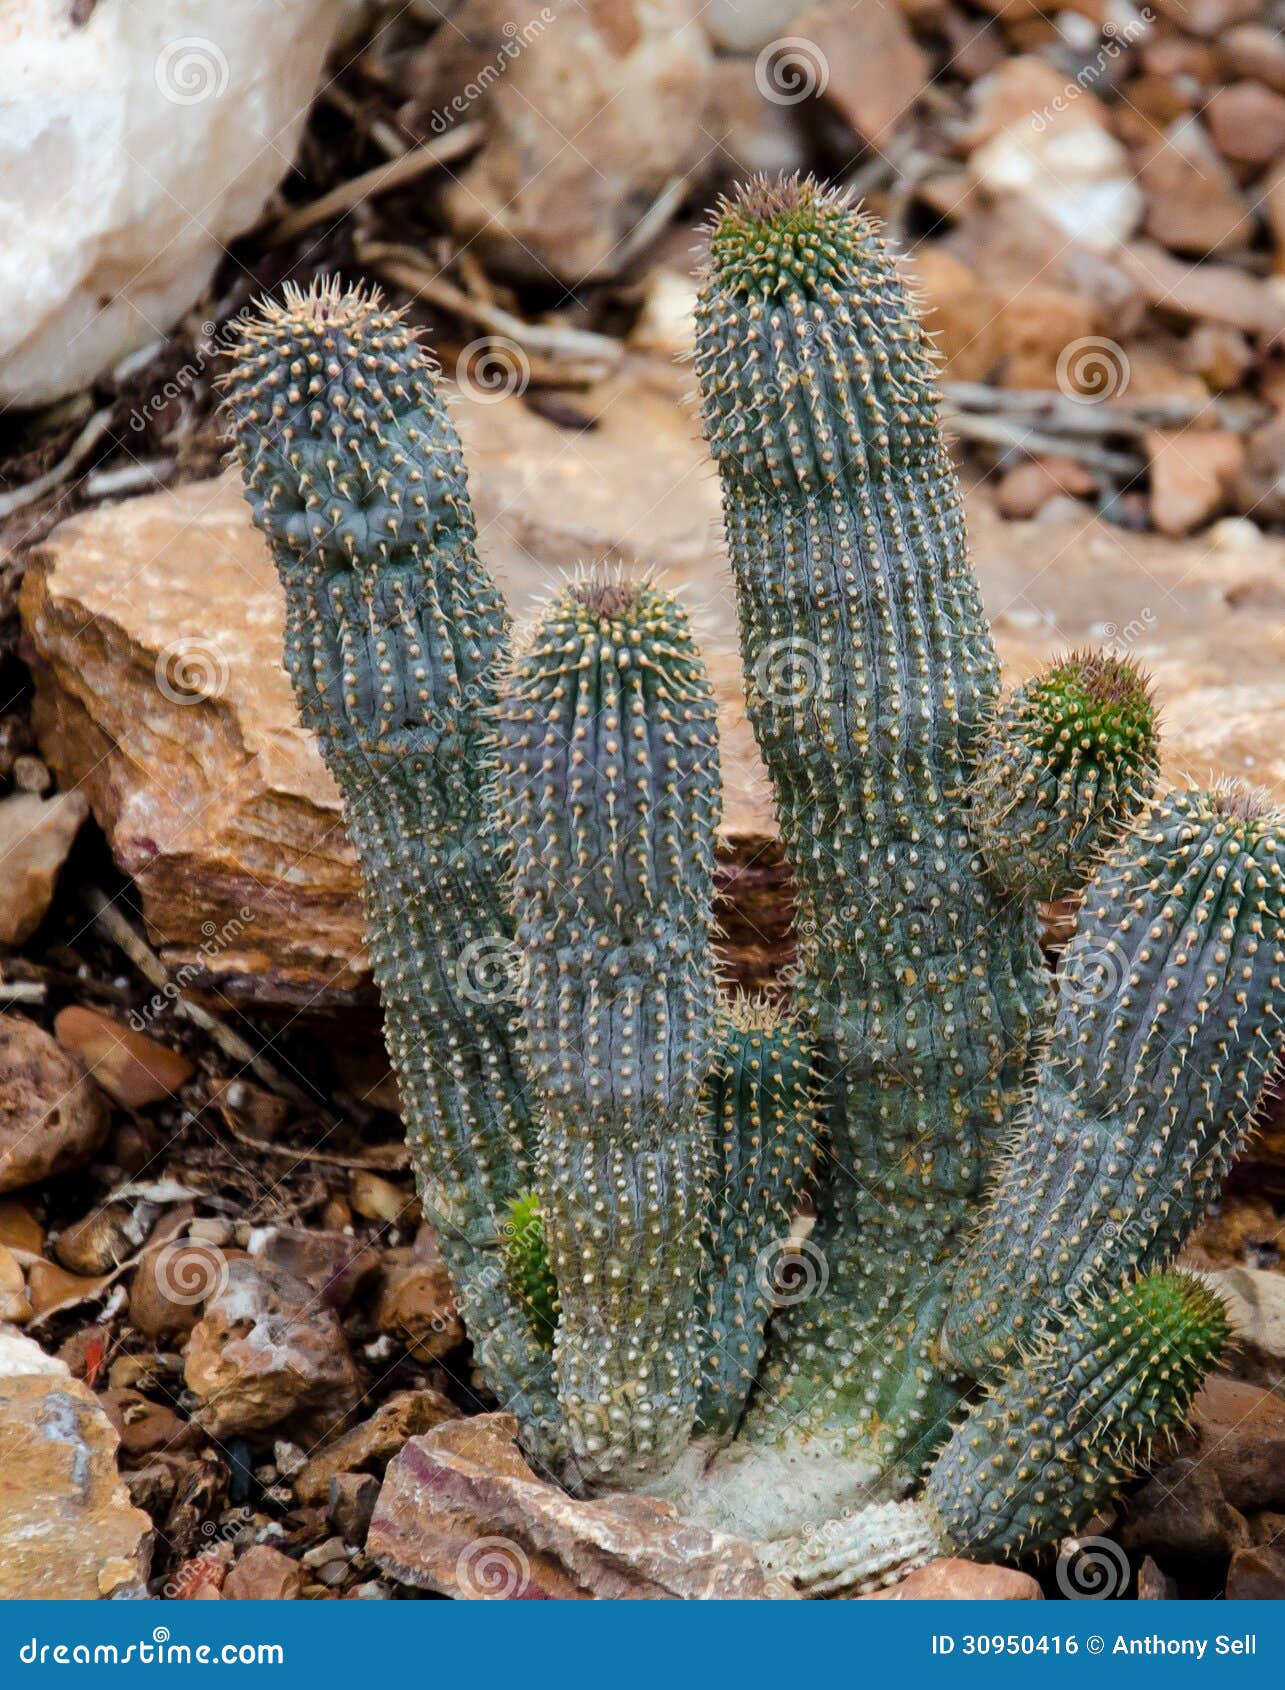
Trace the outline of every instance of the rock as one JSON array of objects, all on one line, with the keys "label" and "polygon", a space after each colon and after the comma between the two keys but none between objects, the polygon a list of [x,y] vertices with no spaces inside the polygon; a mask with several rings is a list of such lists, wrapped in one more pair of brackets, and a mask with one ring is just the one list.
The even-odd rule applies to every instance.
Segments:
[{"label": "rock", "polygon": [[129,1315],[133,1325],[151,1339],[180,1340],[193,1329],[201,1317],[203,1303],[227,1286],[230,1259],[221,1248],[202,1241],[172,1238],[145,1252],[133,1274],[130,1290]]},{"label": "rock", "polygon": [[282,1269],[308,1284],[326,1305],[340,1312],[347,1308],[358,1291],[374,1277],[380,1268],[380,1254],[374,1247],[344,1233],[283,1226],[261,1229],[251,1234],[248,1254]]},{"label": "rock", "polygon": [[146,1232],[136,1211],[121,1201],[92,1209],[83,1217],[62,1230],[53,1245],[53,1253],[60,1265],[70,1272],[84,1276],[104,1275],[129,1256],[142,1242]]},{"label": "rock", "polygon": [[1174,252],[1203,256],[1229,246],[1243,245],[1253,232],[1248,204],[1237,187],[1234,176],[1213,146],[1199,118],[1187,117],[1151,137],[1138,158],[1139,180],[1147,197],[1146,233]]},{"label": "rock", "polygon": [[52,1037],[33,1022],[18,1014],[0,1016],[0,1192],[16,1189],[82,1164],[98,1149],[107,1135],[108,1119],[100,1097],[78,1062],[62,1051]]},{"label": "rock", "polygon": [[1285,154],[1285,95],[1254,81],[1242,81],[1216,90],[1204,111],[1212,139],[1224,157],[1234,162],[1256,166],[1271,164]]},{"label": "rock", "polygon": [[40,1318],[61,1310],[75,1307],[96,1297],[107,1284],[106,1276],[83,1276],[69,1273],[52,1262],[42,1260],[30,1264],[27,1273],[28,1293],[34,1318]]},{"label": "rock", "polygon": [[1244,78],[1264,83],[1279,93],[1285,94],[1285,39],[1276,31],[1260,23],[1245,23],[1228,30],[1218,41],[1218,53],[1224,75],[1229,80]]},{"label": "rock", "polygon": [[1170,1600],[1178,1597],[1178,1586],[1176,1581],[1168,1577],[1150,1556],[1145,1556],[1137,1572],[1137,1600]]},{"label": "rock", "polygon": [[971,177],[990,195],[1015,194],[1051,219],[1070,236],[1090,247],[1108,249],[1134,232],[1146,207],[1122,144],[1107,130],[1101,104],[1041,58],[1027,56],[1008,60],[997,70],[971,90],[974,118],[966,137]]},{"label": "rock", "polygon": [[1042,1589],[1034,1578],[1015,1569],[981,1564],[955,1558],[942,1558],[915,1570],[897,1584],[866,1596],[861,1600],[998,1600],[1027,1601],[1043,1599]]},{"label": "rock", "polygon": [[452,1286],[436,1240],[429,1227],[422,1228],[413,1250],[393,1249],[384,1252],[384,1274],[373,1317],[379,1330],[399,1339],[421,1361],[433,1360],[449,1353],[464,1341],[466,1334],[456,1306]]},{"label": "rock", "polygon": [[1236,1184],[1223,1194],[1216,1207],[1206,1215],[1183,1249],[1183,1265],[1209,1270],[1244,1266],[1255,1268],[1274,1266],[1279,1257],[1278,1242],[1280,1223],[1273,1204],[1264,1196],[1247,1194]]},{"label": "rock", "polygon": [[100,1087],[117,1102],[131,1109],[145,1108],[175,1094],[196,1070],[193,1062],[102,1012],[72,1005],[58,1013],[53,1027],[59,1044],[84,1064]]},{"label": "rock", "polygon": [[1239,435],[1229,431],[1201,431],[1189,428],[1176,431],[1151,431],[1145,438],[1150,474],[1150,506],[1153,523],[1163,534],[1181,535],[1208,522],[1226,507],[1244,464],[1244,447]]},{"label": "rock", "polygon": [[305,1582],[305,1574],[297,1562],[280,1551],[266,1544],[256,1544],[247,1549],[235,1562],[227,1574],[223,1584],[222,1595],[225,1600],[253,1600],[262,1601],[299,1599]]},{"label": "rock", "polygon": [[1206,38],[1219,37],[1230,25],[1258,18],[1263,0],[1156,0],[1155,9],[1179,29]]},{"label": "rock", "polygon": [[338,0],[285,0],[265,11],[252,0],[135,0],[128,6],[49,6],[42,0],[12,0],[4,17],[5,87],[0,113],[0,221],[10,233],[0,254],[0,404],[36,406],[83,387],[106,369],[165,330],[200,297],[231,240],[253,223],[291,159],[339,10]]},{"label": "rock", "polygon": [[312,1436],[336,1429],[360,1395],[360,1382],[342,1329],[333,1312],[318,1301],[311,1288],[280,1269],[240,1257],[228,1262],[226,1282],[209,1301],[186,1346],[184,1376],[200,1403],[195,1419],[215,1438],[265,1431],[288,1419],[307,1425]]},{"label": "rock", "polygon": [[366,1555],[398,1582],[464,1599],[753,1599],[767,1595],[766,1580],[749,1544],[680,1519],[670,1504],[632,1495],[585,1502],[535,1478],[516,1447],[517,1420],[509,1414],[487,1414],[446,1424],[411,1440],[389,1466],[367,1538]]},{"label": "rock", "polygon": [[1276,1389],[1285,1377],[1285,1275],[1276,1272],[1238,1267],[1202,1275],[1227,1303],[1235,1340],[1224,1360],[1224,1369],[1239,1379]]},{"label": "rock", "polygon": [[380,1488],[380,1480],[372,1475],[344,1472],[332,1476],[328,1489],[328,1516],[333,1527],[346,1544],[360,1548],[364,1545]]},{"label": "rock", "polygon": [[1196,1454],[1213,1474],[1225,1499],[1241,1511],[1285,1508],[1285,1401],[1270,1391],[1218,1375],[1208,1380],[1193,1404],[1192,1427]]},{"label": "rock", "polygon": [[1244,465],[1237,493],[1241,507],[1252,512],[1262,522],[1285,520],[1285,416],[1280,416],[1253,431],[1246,440]]},{"label": "rock", "polygon": [[1202,377],[1208,387],[1215,392],[1233,391],[1240,385],[1253,361],[1254,354],[1242,331],[1224,324],[1200,323],[1191,332],[1183,349],[1187,368]]},{"label": "rock", "polygon": [[1092,338],[1097,319],[1091,303],[1066,289],[1029,281],[1017,289],[992,281],[941,247],[924,247],[914,255],[913,271],[923,287],[928,328],[938,336],[950,378],[965,381],[996,380],[1005,387],[1054,389],[1064,348]]},{"label": "rock", "polygon": [[0,1447],[4,1453],[0,1479],[0,1599],[77,1599],[144,1595],[151,1553],[151,1521],[130,1502],[116,1470],[117,1435],[91,1392],[31,1341],[9,1331],[0,1331]]},{"label": "rock", "polygon": [[0,1322],[21,1326],[32,1317],[33,1310],[27,1292],[25,1276],[21,1265],[10,1249],[0,1243]]},{"label": "rock", "polygon": [[1233,1555],[1228,1571],[1224,1595],[1229,1600],[1285,1600],[1285,1550],[1268,1546],[1257,1546],[1237,1550]]},{"label": "rock", "polygon": [[35,1255],[43,1254],[45,1246],[45,1230],[30,1208],[20,1200],[12,1197],[0,1197],[0,1244]]},{"label": "rock", "polygon": [[1120,250],[1117,259],[1153,307],[1180,317],[1225,323],[1270,342],[1285,336],[1285,301],[1260,279],[1232,266],[1213,262],[1196,265],[1183,264],[1154,242],[1138,239]]},{"label": "rock", "polygon": [[711,65],[704,125],[714,145],[707,162],[717,183],[742,181],[759,172],[771,175],[806,168],[807,156],[793,109],[765,98],[761,76],[755,59],[719,57]]},{"label": "rock", "polygon": [[[487,143],[443,195],[443,210],[456,236],[473,244],[486,261],[528,281],[574,283],[613,273],[625,259],[622,244],[666,187],[692,170],[709,143],[701,127],[710,53],[690,0],[613,0],[557,13],[556,28],[533,0],[516,9],[487,0],[466,0],[452,15],[451,30],[469,45],[465,61],[447,78],[454,96],[475,77],[488,92],[468,110],[487,124]],[[508,57],[505,75],[481,80],[483,70]],[[525,50],[506,56],[520,38]]]},{"label": "rock", "polygon": [[1030,518],[1056,494],[1064,493],[1077,497],[1089,496],[1096,491],[1096,483],[1086,469],[1074,460],[1055,456],[1048,456],[1021,463],[1004,474],[997,489],[996,497],[999,510],[1007,518]]},{"label": "rock", "polygon": [[653,272],[649,279],[642,309],[630,335],[630,344],[638,350],[669,358],[689,357],[694,344],[694,314],[697,298],[697,286],[689,275],[662,268]]},{"label": "rock", "polygon": [[1224,1499],[1214,1473],[1199,1461],[1182,1457],[1161,1469],[1129,1502],[1120,1536],[1121,1545],[1132,1551],[1151,1554],[1165,1567],[1188,1571],[1228,1559],[1236,1549],[1248,1546],[1249,1534],[1245,1518]]},{"label": "rock", "polygon": [[365,1219],[382,1222],[390,1226],[415,1225],[419,1215],[419,1203],[416,1194],[407,1187],[400,1187],[367,1169],[354,1171],[350,1185],[350,1199],[354,1212]]},{"label": "rock", "polygon": [[369,1473],[382,1477],[388,1462],[412,1437],[432,1430],[443,1422],[460,1417],[458,1408],[439,1392],[427,1388],[394,1394],[368,1420],[344,1433],[320,1453],[313,1455],[293,1482],[297,1499],[305,1505],[328,1501],[330,1480],[339,1474]]},{"label": "rock", "polygon": [[193,1428],[169,1406],[155,1401],[134,1390],[110,1390],[100,1396],[99,1401],[118,1432],[121,1448],[127,1456],[137,1459],[187,1447],[193,1442]]},{"label": "rock", "polygon": [[60,793],[46,800],[32,793],[16,792],[0,801],[0,856],[5,870],[0,889],[0,950],[21,946],[39,926],[51,903],[59,874],[89,807],[80,793]]},{"label": "rock", "polygon": [[787,105],[797,103],[812,91],[824,98],[867,145],[884,148],[897,129],[910,119],[915,104],[927,84],[931,67],[900,10],[877,0],[823,0],[796,15],[776,55],[769,52],[759,60],[760,85],[769,101]]},{"label": "rock", "polygon": [[700,10],[700,22],[714,44],[732,53],[754,53],[778,37],[788,34],[800,7],[800,0],[712,0]]}]

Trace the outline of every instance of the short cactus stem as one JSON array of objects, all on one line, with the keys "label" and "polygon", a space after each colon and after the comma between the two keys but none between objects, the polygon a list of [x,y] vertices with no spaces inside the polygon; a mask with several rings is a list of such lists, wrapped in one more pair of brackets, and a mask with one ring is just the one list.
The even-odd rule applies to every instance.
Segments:
[{"label": "short cactus stem", "polygon": [[549,1263],[538,1199],[533,1191],[514,1198],[504,1225],[505,1253],[509,1283],[538,1340],[551,1350],[556,1331],[560,1308],[557,1286]]},{"label": "short cactus stem", "polygon": [[1180,1427],[1201,1384],[1216,1362],[1228,1337],[1227,1313],[1218,1297],[1201,1281],[1181,1273],[1149,1275],[1106,1296],[1072,1302],[1057,1325],[1025,1359],[1018,1359],[956,1432],[933,1466],[924,1497],[953,1552],[980,1559],[1006,1559],[1078,1528],[1146,1461],[1151,1445]]},{"label": "short cactus stem", "polygon": [[528,1070],[542,1109],[536,1187],[562,1313],[555,1348],[556,1377],[578,1481],[597,1484],[634,1482],[674,1460],[693,1430],[703,1349],[698,1316],[703,1269],[702,1223],[708,1201],[709,1155],[699,1101],[711,1052],[715,981],[710,944],[715,830],[721,804],[713,697],[684,615],[674,600],[649,584],[588,577],[572,585],[545,612],[512,669],[495,721],[500,810],[511,848],[512,896],[525,963],[521,993]]},{"label": "short cactus stem", "polygon": [[1146,679],[1131,661],[1106,653],[1072,652],[1014,693],[1001,708],[985,740],[969,788],[973,832],[991,874],[1004,890],[1018,897],[1046,902],[1069,894],[1089,872],[1095,859],[1146,802],[1158,772],[1156,716]]},{"label": "short cactus stem", "polygon": [[1032,1100],[1030,1118],[997,1171],[988,1210],[961,1264],[945,1333],[950,1352],[960,1364],[981,1373],[1035,1337],[1041,1322],[1077,1295],[1100,1292],[1139,1268],[1172,1260],[1253,1121],[1273,1068],[1281,1024],[1285,866],[1279,815],[1252,793],[1225,787],[1208,793],[1180,792],[1158,802],[1106,856],[1087,889],[1079,929],[1062,962],[1058,1015]]},{"label": "short cactus stem", "polygon": [[492,822],[484,803],[486,720],[509,631],[504,602],[475,555],[473,521],[457,436],[437,392],[434,366],[402,319],[369,293],[323,285],[304,295],[294,290],[243,327],[226,387],[233,438],[254,519],[266,537],[286,593],[286,660],[304,721],[317,731],[323,755],[343,794],[349,829],[362,863],[372,963],[384,1006],[386,1042],[398,1077],[426,1213],[433,1220],[486,1378],[499,1397],[522,1413],[533,1450],[548,1457],[558,1445],[551,1365],[509,1292],[499,1241],[506,1205],[522,1188],[533,1143],[512,1001],[474,976],[484,958],[513,944]]}]

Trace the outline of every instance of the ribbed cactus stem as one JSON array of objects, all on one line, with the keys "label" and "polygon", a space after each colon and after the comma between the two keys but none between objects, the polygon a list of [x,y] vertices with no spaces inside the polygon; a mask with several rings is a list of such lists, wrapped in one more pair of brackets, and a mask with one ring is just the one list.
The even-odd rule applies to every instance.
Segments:
[{"label": "ribbed cactus stem", "polygon": [[996,701],[998,669],[964,538],[961,497],[939,428],[933,358],[898,270],[873,221],[808,180],[754,185],[717,213],[698,306],[696,359],[705,431],[721,476],[725,533],[735,578],[749,713],[772,781],[784,843],[797,881],[801,1014],[818,1042],[831,1147],[816,1239],[830,1268],[827,1291],[792,1312],[770,1353],[765,1436],[808,1415],[859,1440],[871,1425],[888,1455],[916,1444],[947,1399],[933,1389],[932,1315],[923,1311],[1018,1097],[1024,1053],[1045,988],[1031,912],[995,895],[970,838],[962,795],[977,738]]},{"label": "ribbed cactus stem", "polygon": [[513,1200],[504,1226],[505,1252],[509,1281],[513,1294],[525,1312],[533,1332],[544,1346],[552,1348],[560,1310],[557,1287],[549,1261],[537,1195],[529,1191]]},{"label": "ribbed cactus stem", "polygon": [[714,705],[703,666],[678,603],[651,585],[589,577],[572,585],[547,609],[514,667],[495,720],[502,824],[512,843],[512,896],[526,962],[522,990],[528,1069],[542,1106],[537,1191],[562,1312],[555,1349],[556,1375],[571,1453],[583,1483],[632,1483],[674,1461],[692,1430],[703,1350],[699,1321],[710,1156],[698,1103],[709,1059],[715,1001],[710,935],[715,830],[720,804]]},{"label": "ribbed cactus stem", "polygon": [[704,1101],[713,1147],[713,1197],[706,1272],[708,1347],[698,1418],[702,1429],[725,1436],[734,1432],[757,1374],[778,1278],[783,1277],[785,1299],[806,1286],[810,1261],[791,1244],[791,1220],[815,1153],[816,1131],[812,1053],[801,1028],[769,1003],[738,998],[724,1014]]},{"label": "ribbed cactus stem", "polygon": [[513,945],[492,818],[485,803],[487,711],[494,702],[496,669],[507,645],[508,618],[501,596],[475,555],[473,521],[457,436],[437,392],[434,368],[409,327],[374,294],[322,284],[305,294],[293,289],[242,326],[226,388],[233,439],[253,517],[268,541],[286,595],[286,661],[304,722],[313,729],[343,795],[349,830],[361,860],[372,964],[384,1006],[386,1041],[398,1078],[426,1213],[435,1224],[484,1375],[500,1399],[523,1417],[534,1450],[548,1456],[558,1443],[551,1366],[507,1289],[500,1229],[507,1204],[524,1186],[533,1137],[519,1064],[514,1006],[486,965]]},{"label": "ribbed cactus stem", "polygon": [[1072,652],[1014,693],[1001,708],[984,741],[969,791],[973,832],[991,874],[1006,893],[1043,902],[1066,895],[1088,874],[1094,860],[1145,803],[1158,773],[1156,718],[1146,679],[1131,661],[1106,653]]},{"label": "ribbed cactus stem", "polygon": [[1253,792],[1225,788],[1175,794],[1157,803],[1105,858],[1087,888],[1080,926],[1062,961],[1058,1014],[1025,1125],[997,1170],[988,1211],[962,1262],[945,1333],[951,1354],[978,1373],[1034,1338],[1041,1322],[1078,1294],[1111,1286],[1140,1267],[1165,1264],[1179,1248],[1252,1122],[1273,1066],[1281,1027],[1285,861],[1280,816]]},{"label": "ribbed cactus stem", "polygon": [[1149,1275],[1102,1298],[1077,1299],[1066,1308],[1064,1318],[1027,1358],[1018,1360],[957,1430],[933,1466],[923,1498],[953,1552],[981,1559],[1006,1559],[1078,1529],[1144,1463],[1152,1443],[1177,1429],[1228,1339],[1226,1310],[1209,1287],[1189,1275],[1171,1273]]}]

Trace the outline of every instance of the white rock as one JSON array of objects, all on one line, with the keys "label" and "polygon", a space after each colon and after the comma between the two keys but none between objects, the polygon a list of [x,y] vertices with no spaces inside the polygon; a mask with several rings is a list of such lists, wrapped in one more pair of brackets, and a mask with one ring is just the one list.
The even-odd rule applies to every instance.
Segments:
[{"label": "white rock", "polygon": [[39,1376],[49,1376],[70,1379],[70,1371],[64,1362],[43,1350],[35,1341],[8,1325],[0,1324],[0,1379]]},{"label": "white rock", "polygon": [[790,33],[791,20],[804,9],[809,0],[711,0],[698,11],[699,19],[710,39],[716,46],[731,52],[753,52]]},{"label": "white rock", "polygon": [[37,405],[73,391],[168,329],[205,289],[226,244],[252,224],[289,165],[340,9],[340,0],[150,0],[96,5],[83,26],[72,22],[73,6],[44,0],[7,0],[0,13],[0,311],[0,404]]},{"label": "white rock", "polygon": [[1138,226],[1145,209],[1144,195],[1134,179],[1125,149],[1115,137],[1092,122],[1054,122],[1041,126],[1038,116],[1006,129],[972,155],[968,165],[977,182],[993,195],[1013,191],[1037,205],[1071,237],[1103,251],[1128,238]]}]

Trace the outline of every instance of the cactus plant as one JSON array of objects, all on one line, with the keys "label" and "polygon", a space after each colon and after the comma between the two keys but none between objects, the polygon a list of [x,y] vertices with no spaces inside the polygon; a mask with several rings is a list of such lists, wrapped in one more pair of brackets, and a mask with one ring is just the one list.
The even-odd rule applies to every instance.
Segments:
[{"label": "cactus plant", "polygon": [[[1217,1302],[1169,1266],[1254,1120],[1276,1054],[1283,936],[1280,819],[1259,797],[1228,788],[1151,796],[1158,763],[1148,684],[1128,661],[1075,652],[1006,700],[968,554],[959,492],[938,424],[933,353],[878,226],[840,195],[794,178],[753,184],[715,213],[700,294],[696,362],[705,432],[720,475],[749,707],[797,885],[799,959],[785,1008],[730,1001],[717,984],[709,928],[719,789],[713,699],[684,613],[661,587],[592,571],[562,588],[515,649],[501,595],[478,560],[461,457],[431,359],[401,317],[362,289],[289,292],[245,329],[226,383],[235,452],[286,590],[286,667],[342,789],[365,880],[373,958],[426,1211],[440,1232],[484,1378],[521,1421],[528,1452],[575,1490],[642,1489],[759,1543],[764,1561],[815,1595],[878,1584],[935,1552],[1011,1556],[1076,1527],[1182,1415],[1224,1336]],[[1083,885],[1080,928],[1056,977],[1043,961],[1036,902]]]}]

